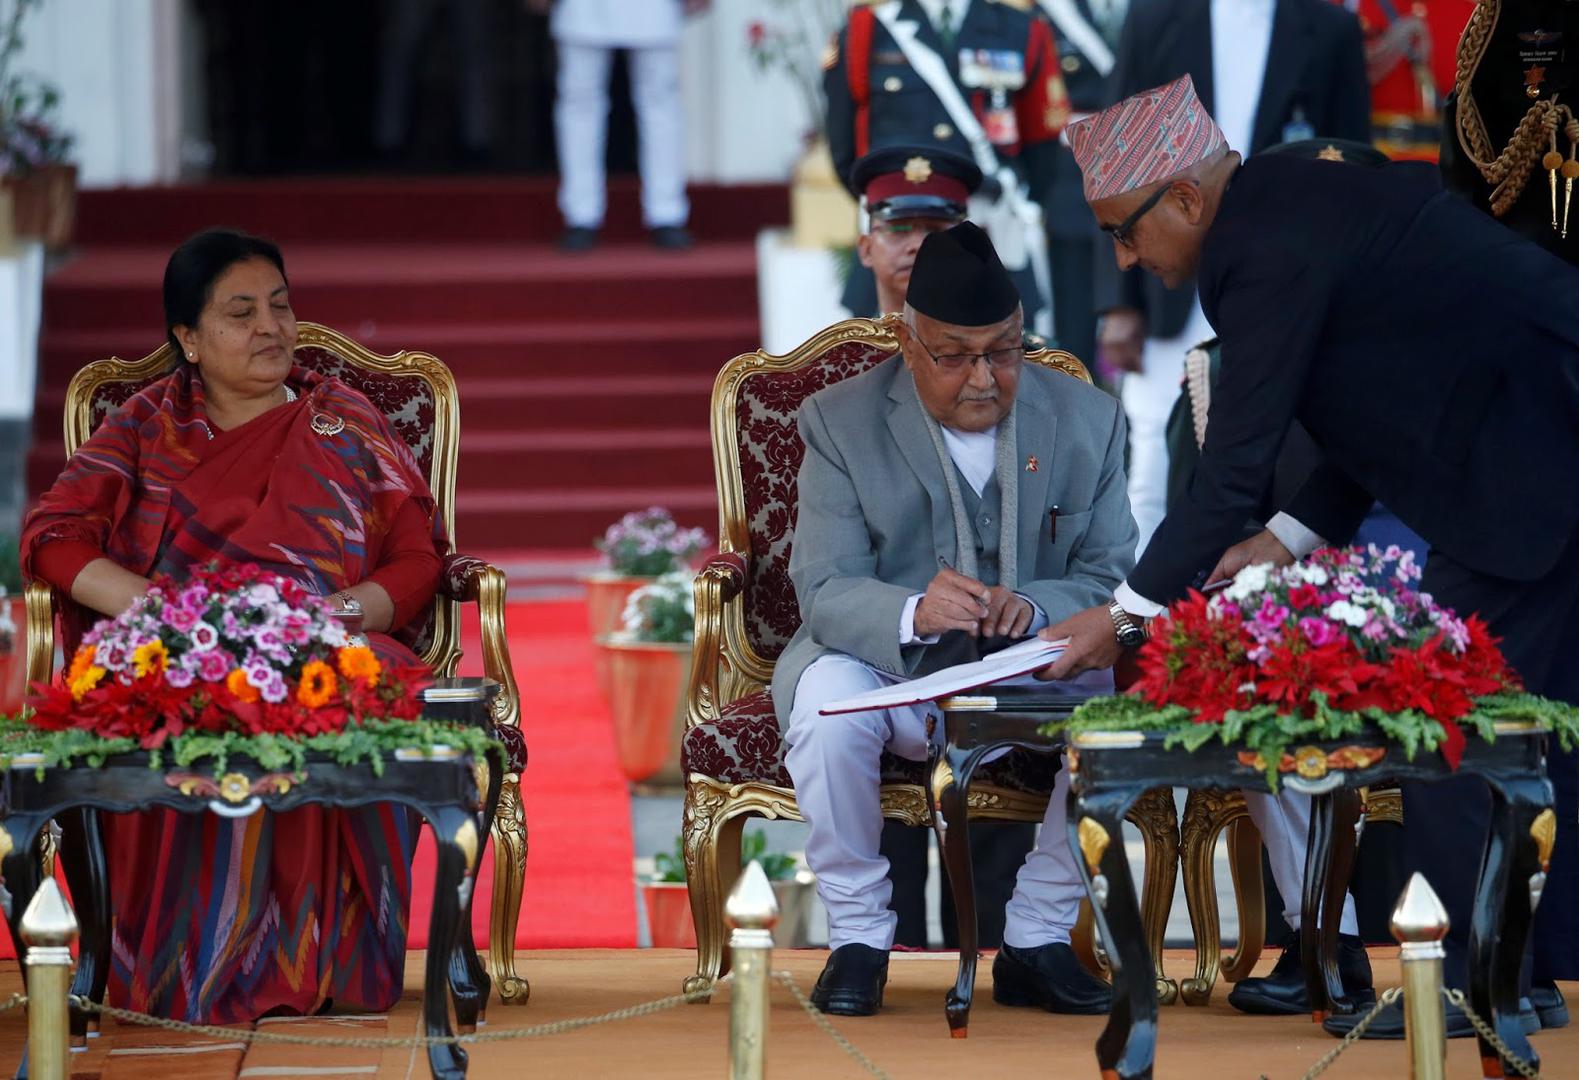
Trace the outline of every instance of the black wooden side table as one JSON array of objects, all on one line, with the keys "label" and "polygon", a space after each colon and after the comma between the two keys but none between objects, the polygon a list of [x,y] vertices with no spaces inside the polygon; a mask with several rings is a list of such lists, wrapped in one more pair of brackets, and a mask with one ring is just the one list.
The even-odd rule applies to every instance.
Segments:
[{"label": "black wooden side table", "polygon": [[[973,773],[993,751],[1011,747],[1051,754],[1065,751],[1062,736],[1042,734],[1041,727],[1067,717],[1090,696],[1052,693],[1035,687],[988,687],[976,693],[941,700],[942,721],[929,730],[928,794],[932,820],[957,917],[959,956],[955,985],[945,995],[945,1015],[952,1037],[966,1037],[973,1002],[979,943],[969,831],[969,790]],[[1179,830],[1171,791],[1159,789],[1143,793],[1127,816],[1141,828],[1147,847],[1147,865],[1158,869],[1145,882],[1145,922],[1159,956],[1175,885]],[[1177,997],[1178,983],[1165,977],[1159,962],[1156,968],[1157,990],[1167,1003]]]},{"label": "black wooden side table", "polygon": [[[1472,737],[1456,774],[1437,753],[1421,751],[1411,762],[1377,730],[1352,738],[1297,746],[1278,763],[1280,782],[1314,798],[1302,905],[1301,946],[1310,998],[1317,1014],[1356,1012],[1357,1003],[1345,1000],[1335,964],[1338,915],[1352,857],[1359,787],[1402,781],[1433,781],[1456,775],[1478,776],[1491,788],[1492,819],[1482,861],[1469,944],[1469,1002],[1514,1053],[1538,1067],[1538,1060],[1518,1021],[1518,974],[1555,836],[1556,822],[1545,764],[1546,729],[1527,723],[1502,723],[1492,744]],[[1078,733],[1070,739],[1071,790],[1068,829],[1109,956],[1114,982],[1114,1009],[1095,1047],[1102,1077],[1120,1080],[1151,1078],[1156,1049],[1158,1012],[1152,965],[1119,828],[1126,811],[1149,787],[1269,789],[1257,755],[1214,743],[1192,752],[1165,748],[1160,734],[1115,731]],[[1481,1060],[1496,1063],[1499,1053],[1482,1038]]]},{"label": "black wooden side table", "polygon": [[[266,768],[248,757],[232,756],[217,779],[211,763],[152,770],[147,752],[115,755],[101,767],[46,768],[32,755],[18,755],[0,777],[0,866],[10,898],[4,915],[17,942],[21,918],[42,880],[42,836],[51,818],[60,821],[62,860],[81,926],[79,961],[71,992],[99,1004],[103,1001],[110,957],[108,876],[100,814],[162,808],[236,818],[263,811],[284,812],[312,804],[346,809],[386,802],[405,806],[433,827],[437,853],[424,986],[424,1023],[428,1036],[451,1036],[450,1002],[461,1030],[475,1030],[491,986],[472,939],[470,914],[474,877],[490,830],[504,770],[502,757],[490,767],[449,746],[387,753],[377,776],[371,764],[341,765],[323,754],[309,754],[302,772]],[[438,679],[424,694],[424,717],[491,728],[490,702],[499,686],[488,679]],[[467,1054],[456,1045],[429,1047],[431,1075],[442,1080],[459,1080],[466,1075]],[[86,1035],[89,1019],[84,1011],[73,1007],[71,1020],[74,1043]]]}]

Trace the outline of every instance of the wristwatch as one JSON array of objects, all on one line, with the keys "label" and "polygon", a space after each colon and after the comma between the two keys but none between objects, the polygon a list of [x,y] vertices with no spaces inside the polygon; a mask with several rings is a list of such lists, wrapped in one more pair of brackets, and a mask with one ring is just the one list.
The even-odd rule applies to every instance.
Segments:
[{"label": "wristwatch", "polygon": [[1147,640],[1148,636],[1144,627],[1136,622],[1124,608],[1115,600],[1107,607],[1113,623],[1118,643],[1126,649],[1137,648]]},{"label": "wristwatch", "polygon": [[332,598],[337,606],[337,614],[356,616],[361,616],[365,613],[362,603],[347,591],[342,591],[335,594]]}]

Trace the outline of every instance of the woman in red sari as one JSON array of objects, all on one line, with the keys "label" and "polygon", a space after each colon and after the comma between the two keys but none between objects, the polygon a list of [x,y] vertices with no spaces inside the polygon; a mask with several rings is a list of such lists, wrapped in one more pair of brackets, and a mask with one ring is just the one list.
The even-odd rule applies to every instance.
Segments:
[{"label": "woman in red sari", "polygon": [[[78,451],[26,521],[21,550],[25,574],[46,581],[79,606],[65,621],[67,655],[91,619],[120,613],[145,591],[154,572],[175,575],[214,560],[256,563],[363,612],[363,629],[386,661],[418,663],[401,638],[432,601],[446,544],[431,495],[412,457],[379,411],[355,389],[293,365],[297,333],[282,256],[274,244],[241,233],[212,229],[190,239],[172,255],[164,277],[165,316],[178,365],[110,416]],[[109,991],[112,1004],[195,1022],[239,1023],[270,1013],[386,1010],[401,994],[415,826],[407,811],[387,804],[356,810],[312,808],[233,820],[161,810],[107,817],[113,932]]]}]

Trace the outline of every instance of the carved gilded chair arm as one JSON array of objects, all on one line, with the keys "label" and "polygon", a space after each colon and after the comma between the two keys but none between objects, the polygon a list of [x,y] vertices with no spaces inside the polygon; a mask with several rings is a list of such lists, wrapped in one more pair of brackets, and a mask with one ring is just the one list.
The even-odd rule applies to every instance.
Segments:
[{"label": "carved gilded chair arm", "polygon": [[495,724],[514,726],[519,724],[519,692],[510,657],[505,620],[507,592],[507,578],[503,571],[484,560],[469,555],[453,554],[445,560],[438,592],[445,598],[461,602],[477,602],[479,611],[484,674],[502,684],[503,691],[495,700]]},{"label": "carved gilded chair arm", "polygon": [[26,667],[28,684],[49,682],[52,674],[55,646],[54,591],[46,582],[34,581],[27,585],[25,593],[26,639],[27,644]]},{"label": "carved gilded chair arm", "polygon": [[689,726],[717,720],[723,703],[719,678],[723,659],[725,606],[740,596],[744,589],[747,576],[747,559],[739,553],[720,553],[711,557],[696,575],[693,583],[695,616],[691,671],[687,695]]}]

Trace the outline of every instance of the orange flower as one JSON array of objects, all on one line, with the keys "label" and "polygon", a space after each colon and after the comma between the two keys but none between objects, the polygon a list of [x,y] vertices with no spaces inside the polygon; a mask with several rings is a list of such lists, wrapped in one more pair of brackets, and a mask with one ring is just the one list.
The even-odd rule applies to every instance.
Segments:
[{"label": "orange flower", "polygon": [[317,708],[327,704],[336,691],[338,683],[333,669],[321,661],[313,660],[304,665],[296,695],[298,702],[308,708]]},{"label": "orange flower", "polygon": [[225,679],[225,685],[232,695],[240,701],[248,703],[260,701],[260,692],[248,681],[245,670],[238,668],[232,670]]},{"label": "orange flower", "polygon": [[348,646],[339,650],[337,656],[337,665],[340,674],[350,680],[362,679],[367,685],[372,685],[381,673],[381,664],[371,649],[365,646]]},{"label": "orange flower", "polygon": [[74,655],[66,679],[68,685],[81,679],[94,664],[96,659],[96,645],[82,645]]}]

